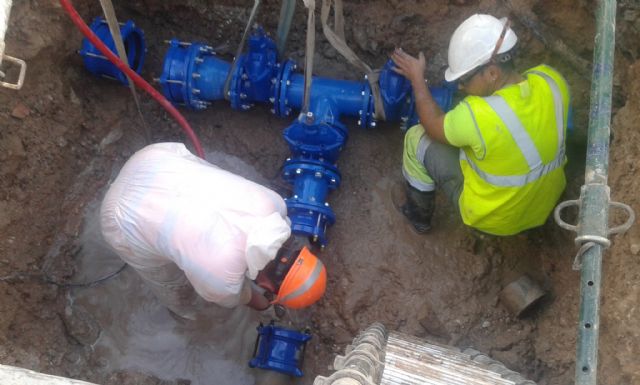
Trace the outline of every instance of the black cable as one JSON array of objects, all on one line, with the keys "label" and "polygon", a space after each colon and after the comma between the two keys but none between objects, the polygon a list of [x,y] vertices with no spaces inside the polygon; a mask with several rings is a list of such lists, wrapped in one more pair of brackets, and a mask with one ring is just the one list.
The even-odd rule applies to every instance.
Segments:
[{"label": "black cable", "polygon": [[94,281],[83,283],[60,283],[55,281],[46,275],[44,276],[47,283],[53,284],[59,287],[68,288],[86,288],[93,287],[116,276],[122,272],[128,265],[127,263],[123,263],[116,271]]},{"label": "black cable", "polygon": [[90,282],[80,283],[61,283],[56,281],[44,273],[15,273],[4,277],[0,277],[0,281],[7,281],[11,282],[15,280],[21,280],[27,278],[33,278],[41,280],[47,283],[55,285],[62,288],[86,288],[93,287],[114,277],[121,273],[128,265],[125,263],[115,271],[101,278]]}]

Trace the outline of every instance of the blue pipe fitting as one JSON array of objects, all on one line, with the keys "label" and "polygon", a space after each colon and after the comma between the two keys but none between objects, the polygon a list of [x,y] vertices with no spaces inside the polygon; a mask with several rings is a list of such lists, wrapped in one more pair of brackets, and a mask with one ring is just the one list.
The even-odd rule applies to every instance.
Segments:
[{"label": "blue pipe fitting", "polygon": [[393,70],[394,64],[392,60],[389,59],[381,71],[379,79],[380,91],[384,107],[386,119],[389,121],[398,121],[409,114],[409,100],[412,96],[412,91],[410,81]]},{"label": "blue pipe fitting", "polygon": [[[445,112],[449,111],[452,107],[454,95],[457,89],[457,83],[446,83],[440,87],[429,87],[432,97],[436,103]],[[419,123],[419,119],[415,105],[415,101],[413,93],[407,105],[408,107],[401,117],[401,128],[405,130]]]},{"label": "blue pipe fitting", "polygon": [[[335,224],[335,214],[328,203],[327,198],[329,191],[337,189],[341,181],[341,175],[335,163],[347,139],[347,132],[346,127],[336,120],[325,119],[319,122],[314,121],[314,112],[309,112],[303,115],[284,131],[284,137],[292,153],[292,157],[287,159],[283,168],[283,179],[293,185],[294,195],[286,200],[288,211],[288,215],[291,220],[292,233],[307,236],[324,247],[327,243],[326,232],[328,225]],[[320,106],[328,107],[326,102],[317,104]]]},{"label": "blue pipe fitting", "polygon": [[[127,77],[96,48],[88,39],[84,38],[82,42],[82,47],[79,53],[83,58],[84,65],[93,75],[107,78],[118,81],[126,85],[128,84]],[[127,55],[128,63],[131,69],[139,74],[143,66],[146,52],[146,45],[143,31],[135,26],[134,22],[130,20],[125,23],[120,25],[120,31]],[[114,41],[107,23],[102,17],[97,17],[89,27],[107,47],[118,56]]]},{"label": "blue pipe fitting", "polygon": [[225,61],[218,59],[210,46],[203,44],[182,42],[174,39],[169,42],[169,49],[165,57],[162,74],[159,81],[165,96],[175,104],[188,107],[195,110],[203,110],[214,100],[222,99],[224,95],[224,84],[231,65]]},{"label": "blue pipe fitting", "polygon": [[301,369],[303,364],[306,344],[312,337],[308,331],[301,333],[297,331],[275,326],[272,321],[269,325],[265,326],[261,324],[257,327],[258,335],[254,351],[254,357],[250,360],[249,365],[252,368],[275,371],[288,375],[298,377],[302,377],[304,374]]},{"label": "blue pipe fitting", "polygon": [[[283,178],[294,186],[294,195],[287,200],[288,214],[291,220],[293,233],[308,236],[323,247],[327,244],[326,233],[327,227],[335,222],[335,215],[327,200],[329,190],[335,190],[340,184],[341,176],[336,166],[336,162],[348,136],[347,128],[339,121],[342,107],[348,104],[337,104],[341,102],[346,103],[348,99],[341,96],[336,99],[327,97],[312,97],[310,110],[305,114],[300,114],[299,118],[284,131],[284,137],[293,155],[287,160],[283,168]],[[322,90],[324,86],[320,83],[318,89]]]},{"label": "blue pipe fitting", "polygon": [[326,199],[329,191],[337,188],[340,183],[340,174],[337,168],[322,162],[309,159],[290,159],[285,162],[283,175],[285,180],[294,186],[294,196],[285,199],[291,224],[292,232],[297,235],[307,236],[324,248],[327,242],[326,233],[328,226],[335,223],[335,214]]},{"label": "blue pipe fitting", "polygon": [[236,65],[236,69],[232,75],[228,96],[231,103],[232,108],[237,109],[247,110],[256,103],[265,103],[271,101],[275,92],[275,82],[273,79],[277,78],[280,68],[277,62],[278,57],[276,45],[271,39],[266,36],[262,28],[258,28],[250,37],[248,43],[249,48],[247,54],[240,56],[237,61]]},{"label": "blue pipe fitting", "polygon": [[[401,121],[402,128],[406,129],[418,123],[419,119],[415,107],[415,102],[411,86],[410,81],[403,76],[393,71],[394,63],[390,59],[385,65],[381,71],[379,83],[387,121]],[[457,83],[453,83],[445,82],[444,86],[438,87],[429,86],[429,90],[434,100],[439,106],[445,112],[450,110],[453,104],[453,98],[457,88]]]},{"label": "blue pipe fitting", "polygon": [[[329,99],[334,105],[332,112],[338,114],[333,116],[333,122],[342,115],[357,117],[359,126],[368,127],[373,115],[373,100],[370,86],[367,81],[362,82],[341,80],[313,76],[310,99],[310,106],[315,106],[320,100]],[[282,74],[277,80],[277,87],[275,113],[280,116],[290,116],[293,109],[300,110],[304,99],[304,75],[294,72],[298,66],[292,61],[286,61],[283,67]],[[316,120],[323,120],[322,115],[316,114]]]},{"label": "blue pipe fitting", "polygon": [[[370,84],[366,78],[362,81],[352,81],[313,77],[308,110],[299,116],[283,133],[292,154],[283,165],[283,178],[293,185],[293,195],[286,200],[293,233],[311,238],[323,247],[327,244],[326,229],[335,222],[336,216],[327,201],[328,193],[340,186],[341,176],[336,163],[348,137],[348,131],[340,119],[344,116],[357,118],[360,127],[376,127],[374,100]],[[230,78],[228,98],[234,109],[247,110],[256,103],[272,103],[272,113],[285,117],[302,108],[304,97],[304,76],[298,72],[294,61],[278,61],[276,46],[259,27],[250,37],[247,52],[238,58]],[[201,44],[181,43],[174,39],[165,58],[163,75],[160,80],[165,96],[172,101],[196,109],[205,109],[208,103],[224,98],[224,84],[231,69],[230,64],[216,57],[212,50]],[[387,121],[401,121],[405,129],[418,121],[411,85],[407,79],[393,71],[393,64],[390,60],[382,70],[379,82]],[[453,95],[456,89],[455,84],[443,87],[430,87],[433,97],[445,112],[451,108]]]}]

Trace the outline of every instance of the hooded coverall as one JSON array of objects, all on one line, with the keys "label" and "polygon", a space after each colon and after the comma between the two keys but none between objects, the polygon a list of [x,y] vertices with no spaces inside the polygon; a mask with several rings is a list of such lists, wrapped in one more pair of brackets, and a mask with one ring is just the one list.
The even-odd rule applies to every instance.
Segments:
[{"label": "hooded coverall", "polygon": [[200,300],[194,291],[204,300],[229,308],[248,303],[251,297],[251,282],[275,255],[291,233],[285,202],[278,194],[265,187],[219,168],[193,155],[181,143],[161,143],[148,146],[134,154],[126,163],[106,194],[101,207],[101,226],[104,237],[123,260],[133,267],[149,285],[159,299],[172,311],[185,318],[194,318],[194,305]]}]

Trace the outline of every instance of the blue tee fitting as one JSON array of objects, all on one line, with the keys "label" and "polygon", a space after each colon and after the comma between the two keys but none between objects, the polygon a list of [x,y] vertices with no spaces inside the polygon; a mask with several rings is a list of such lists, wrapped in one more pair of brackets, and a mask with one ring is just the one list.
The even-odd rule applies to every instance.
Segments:
[{"label": "blue tee fitting", "polygon": [[[283,178],[293,186],[294,193],[286,200],[293,233],[309,237],[322,246],[326,245],[326,231],[328,226],[334,223],[336,217],[327,200],[329,192],[340,186],[341,176],[336,163],[348,137],[348,130],[340,120],[344,116],[356,118],[359,126],[367,128],[376,126],[374,99],[370,83],[366,78],[361,81],[340,80],[314,76],[311,82],[308,111],[304,111],[283,133],[292,154],[283,165]],[[279,61],[275,44],[259,27],[249,38],[247,52],[237,59],[235,67],[216,56],[211,48],[203,44],[171,41],[160,80],[165,96],[174,103],[198,110],[206,108],[210,102],[227,98],[234,109],[248,110],[256,103],[271,103],[271,112],[279,116],[289,116],[303,108],[305,83],[303,74],[297,72],[297,65],[291,60]],[[407,79],[393,71],[393,62],[389,61],[382,70],[378,82],[387,121],[400,121],[405,129],[418,122],[411,85]],[[451,108],[453,95],[456,89],[455,84],[442,87],[430,87],[433,97],[445,112]],[[225,81],[229,78],[228,94],[224,94]]]}]

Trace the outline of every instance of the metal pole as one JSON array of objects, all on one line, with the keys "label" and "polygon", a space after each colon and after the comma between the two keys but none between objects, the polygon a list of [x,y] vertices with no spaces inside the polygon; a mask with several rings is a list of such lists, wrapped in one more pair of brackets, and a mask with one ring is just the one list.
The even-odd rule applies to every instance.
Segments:
[{"label": "metal pole", "polygon": [[279,58],[283,57],[285,51],[287,40],[291,25],[293,17],[295,12],[296,0],[282,0],[279,22],[277,30],[277,47]]},{"label": "metal pole", "polygon": [[596,20],[597,26],[592,78],[590,116],[585,174],[585,184],[582,189],[579,228],[579,235],[591,244],[582,255],[580,316],[578,330],[576,370],[575,381],[577,385],[596,385],[597,377],[599,325],[599,316],[602,256],[606,243],[597,240],[606,240],[609,233],[608,225],[609,209],[609,189],[607,181],[610,132],[613,68],[615,41],[616,0],[600,0]]}]

